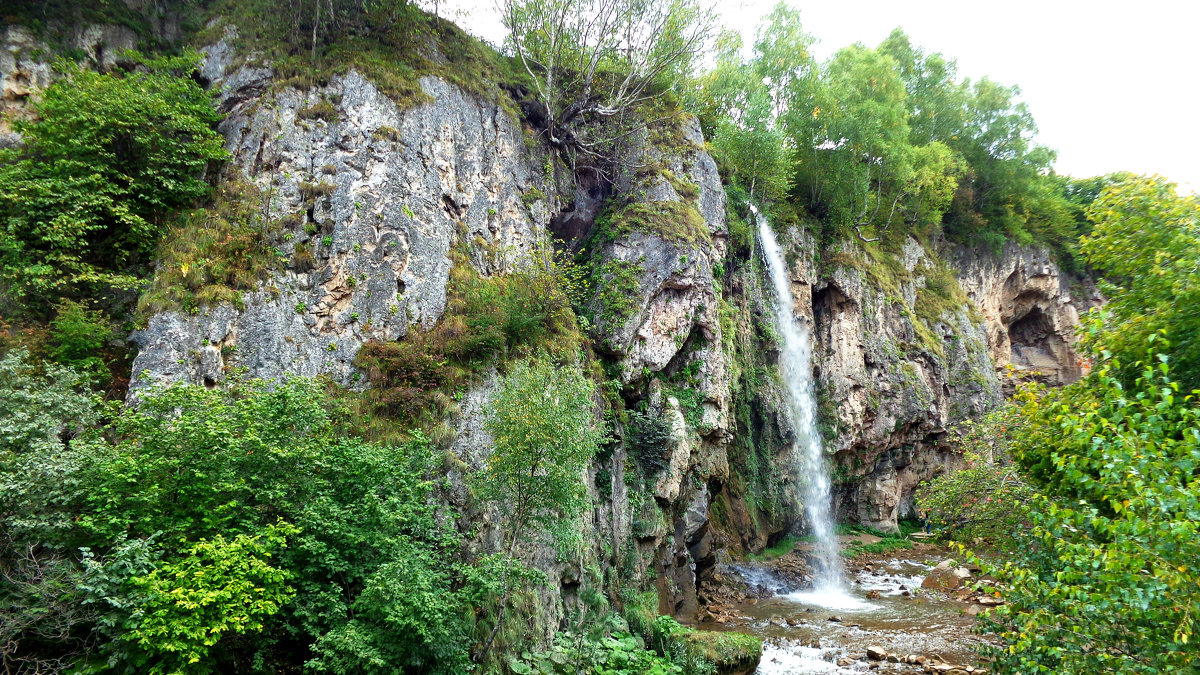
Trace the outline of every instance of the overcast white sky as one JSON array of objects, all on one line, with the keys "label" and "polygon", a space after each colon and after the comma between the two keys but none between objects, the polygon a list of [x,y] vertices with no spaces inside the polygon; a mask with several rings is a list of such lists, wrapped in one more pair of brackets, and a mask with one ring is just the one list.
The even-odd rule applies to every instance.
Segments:
[{"label": "overcast white sky", "polygon": [[[960,76],[988,76],[1001,83],[1019,85],[1040,129],[1038,142],[1058,150],[1057,171],[1079,177],[1120,170],[1161,174],[1181,184],[1182,191],[1200,191],[1200,0],[787,0],[800,11],[805,30],[819,39],[815,51],[822,60],[842,47],[859,41],[874,47],[899,25],[916,45],[957,60]],[[504,35],[491,0],[441,0],[462,27],[495,43]],[[778,0],[716,0],[726,27],[743,31],[750,44],[756,23]]]}]

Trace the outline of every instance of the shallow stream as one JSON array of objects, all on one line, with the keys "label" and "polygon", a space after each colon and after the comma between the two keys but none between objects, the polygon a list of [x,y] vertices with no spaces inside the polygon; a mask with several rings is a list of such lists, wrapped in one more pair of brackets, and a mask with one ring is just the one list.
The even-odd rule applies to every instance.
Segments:
[{"label": "shallow stream", "polygon": [[843,593],[822,593],[814,591],[787,592],[781,583],[773,583],[763,570],[744,570],[754,584],[763,584],[779,593],[772,597],[740,603],[733,607],[735,617],[723,624],[712,622],[701,624],[702,629],[743,631],[764,637],[764,651],[757,675],[849,674],[866,672],[922,672],[922,666],[868,660],[865,655],[868,646],[877,646],[892,654],[925,656],[929,660],[976,666],[980,664],[973,648],[981,639],[970,631],[976,619],[963,612],[971,605],[921,590],[921,583],[931,566],[917,560],[897,558],[877,560],[870,569],[848,574],[849,590]]}]

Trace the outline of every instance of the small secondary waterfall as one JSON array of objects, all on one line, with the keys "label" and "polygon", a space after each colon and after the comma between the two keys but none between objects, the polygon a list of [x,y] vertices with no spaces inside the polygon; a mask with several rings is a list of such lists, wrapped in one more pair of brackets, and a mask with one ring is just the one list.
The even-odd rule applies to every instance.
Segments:
[{"label": "small secondary waterfall", "polygon": [[844,594],[842,566],[831,516],[831,483],[821,436],[816,424],[816,410],[811,359],[811,336],[808,326],[797,320],[793,310],[794,301],[783,253],[765,216],[754,209],[764,256],[767,263],[776,298],[775,314],[776,324],[782,338],[781,371],[785,385],[792,426],[799,447],[797,473],[798,482],[802,487],[808,521],[815,539],[815,551],[817,559],[814,587],[817,592]]}]

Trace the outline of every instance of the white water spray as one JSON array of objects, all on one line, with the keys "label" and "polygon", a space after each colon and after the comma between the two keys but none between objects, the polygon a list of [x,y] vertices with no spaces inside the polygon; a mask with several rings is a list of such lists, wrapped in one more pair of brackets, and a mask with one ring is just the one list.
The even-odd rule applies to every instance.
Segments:
[{"label": "white water spray", "polygon": [[816,407],[812,377],[810,329],[795,317],[789,276],[782,251],[766,218],[752,207],[757,220],[760,239],[776,298],[775,312],[776,324],[782,338],[781,372],[785,385],[792,426],[798,446],[797,476],[802,487],[808,522],[815,539],[815,551],[817,562],[814,584],[809,600],[818,604],[832,606],[849,599],[845,589],[838,546],[830,512],[831,484],[822,441],[816,422]]}]

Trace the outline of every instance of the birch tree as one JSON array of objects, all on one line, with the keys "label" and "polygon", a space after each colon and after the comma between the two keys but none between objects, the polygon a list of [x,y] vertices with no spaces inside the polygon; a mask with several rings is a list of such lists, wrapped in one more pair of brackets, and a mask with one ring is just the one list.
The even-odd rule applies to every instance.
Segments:
[{"label": "birch tree", "polygon": [[620,136],[630,134],[628,126],[593,124],[606,119],[621,118],[669,90],[671,81],[689,74],[696,55],[706,46],[712,31],[712,13],[701,6],[702,0],[497,0],[508,33],[508,44],[530,79],[537,107],[531,116],[554,148],[570,153],[581,152],[598,157]]}]

